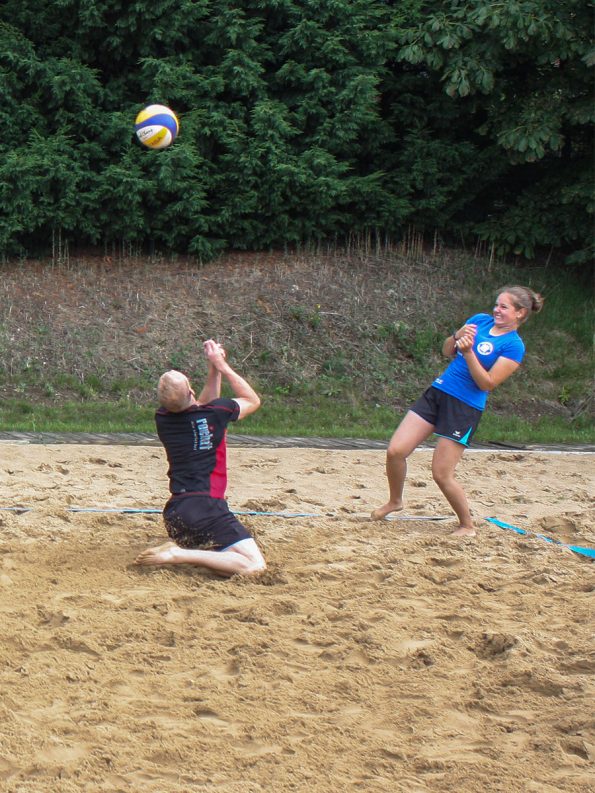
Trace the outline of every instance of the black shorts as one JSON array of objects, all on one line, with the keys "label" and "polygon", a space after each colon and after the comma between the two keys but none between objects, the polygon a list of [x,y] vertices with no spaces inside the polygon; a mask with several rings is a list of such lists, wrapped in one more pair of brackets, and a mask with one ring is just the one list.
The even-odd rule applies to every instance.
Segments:
[{"label": "black shorts", "polygon": [[195,549],[223,550],[242,540],[251,538],[251,535],[229,509],[227,501],[206,495],[173,497],[167,502],[163,511],[164,523],[169,536],[179,547]]},{"label": "black shorts", "polygon": [[482,411],[463,402],[459,399],[444,392],[431,385],[409,409],[434,426],[435,434],[468,446],[478,426],[482,415]]}]

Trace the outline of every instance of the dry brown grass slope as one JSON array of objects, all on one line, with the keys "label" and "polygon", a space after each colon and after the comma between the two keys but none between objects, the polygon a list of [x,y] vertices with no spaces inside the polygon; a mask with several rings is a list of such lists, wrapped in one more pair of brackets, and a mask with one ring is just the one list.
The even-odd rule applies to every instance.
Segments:
[{"label": "dry brown grass slope", "polygon": [[[113,259],[89,256],[57,265],[33,263],[3,265],[0,283],[0,395],[54,402],[86,394],[102,400],[124,395],[133,399],[152,400],[155,377],[166,367],[179,368],[192,374],[205,371],[199,344],[206,337],[218,338],[226,347],[231,360],[265,392],[294,394],[298,399],[313,394],[339,395],[346,400],[388,404],[401,411],[444,364],[439,354],[441,338],[472,312],[490,309],[494,291],[505,274],[491,271],[484,260],[441,252],[434,255],[394,250],[333,251],[303,254],[255,253],[234,254],[202,266],[191,260]],[[529,417],[532,413],[562,415],[570,409],[558,400],[558,386],[544,378],[542,350],[531,346],[522,373],[493,396],[492,407]]]}]

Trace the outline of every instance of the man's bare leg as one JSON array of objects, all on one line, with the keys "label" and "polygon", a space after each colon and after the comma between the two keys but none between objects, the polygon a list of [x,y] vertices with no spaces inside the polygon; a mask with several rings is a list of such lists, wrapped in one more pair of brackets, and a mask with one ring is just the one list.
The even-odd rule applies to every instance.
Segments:
[{"label": "man's bare leg", "polygon": [[455,469],[461,459],[466,446],[446,438],[440,438],[437,444],[432,461],[432,471],[434,479],[459,519],[459,528],[452,532],[452,536],[476,536],[476,532],[465,492],[455,477]]},{"label": "man's bare leg", "polygon": [[170,542],[145,550],[136,558],[135,563],[142,566],[158,566],[170,564],[189,564],[208,569],[223,575],[231,576],[236,574],[245,575],[253,574],[264,570],[266,566],[264,559],[254,540],[246,539],[223,551],[213,551],[182,548],[174,543]]},{"label": "man's bare leg", "polygon": [[391,513],[402,510],[403,506],[402,496],[407,472],[407,458],[415,449],[418,445],[432,434],[435,427],[410,410],[404,418],[392,437],[387,450],[386,463],[386,472],[389,488],[389,502],[371,512],[371,519],[376,520],[381,520]]}]

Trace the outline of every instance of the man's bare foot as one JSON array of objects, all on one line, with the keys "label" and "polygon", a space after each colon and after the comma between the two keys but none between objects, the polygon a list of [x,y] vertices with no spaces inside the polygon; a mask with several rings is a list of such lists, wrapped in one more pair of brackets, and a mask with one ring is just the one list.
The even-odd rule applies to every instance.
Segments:
[{"label": "man's bare foot", "polygon": [[172,563],[175,557],[174,549],[178,547],[175,543],[170,541],[158,546],[147,549],[139,554],[135,561],[135,564],[142,565],[158,565]]},{"label": "man's bare foot", "polygon": [[451,536],[467,536],[472,537],[476,536],[476,532],[474,528],[460,527],[451,533]]},{"label": "man's bare foot", "polygon": [[372,511],[371,516],[371,520],[381,520],[385,518],[389,513],[400,511],[404,508],[402,502],[393,502],[389,501],[384,505]]}]

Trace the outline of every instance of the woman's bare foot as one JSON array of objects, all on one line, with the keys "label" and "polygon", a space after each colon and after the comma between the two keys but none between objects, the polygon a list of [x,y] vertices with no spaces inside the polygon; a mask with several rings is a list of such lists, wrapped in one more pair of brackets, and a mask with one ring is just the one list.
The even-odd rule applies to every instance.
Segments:
[{"label": "woman's bare foot", "polygon": [[139,554],[135,561],[135,564],[142,565],[159,565],[175,562],[175,554],[174,550],[179,547],[173,542],[167,542],[161,545],[147,549]]},{"label": "woman's bare foot", "polygon": [[470,527],[471,528],[465,527],[460,527],[451,533],[451,536],[467,536],[472,537],[476,536],[476,532],[474,528]]},{"label": "woman's bare foot", "polygon": [[389,501],[384,505],[372,511],[371,516],[371,520],[380,520],[384,519],[387,515],[393,512],[399,511],[403,509],[403,505],[402,501],[398,502],[393,502]]}]

